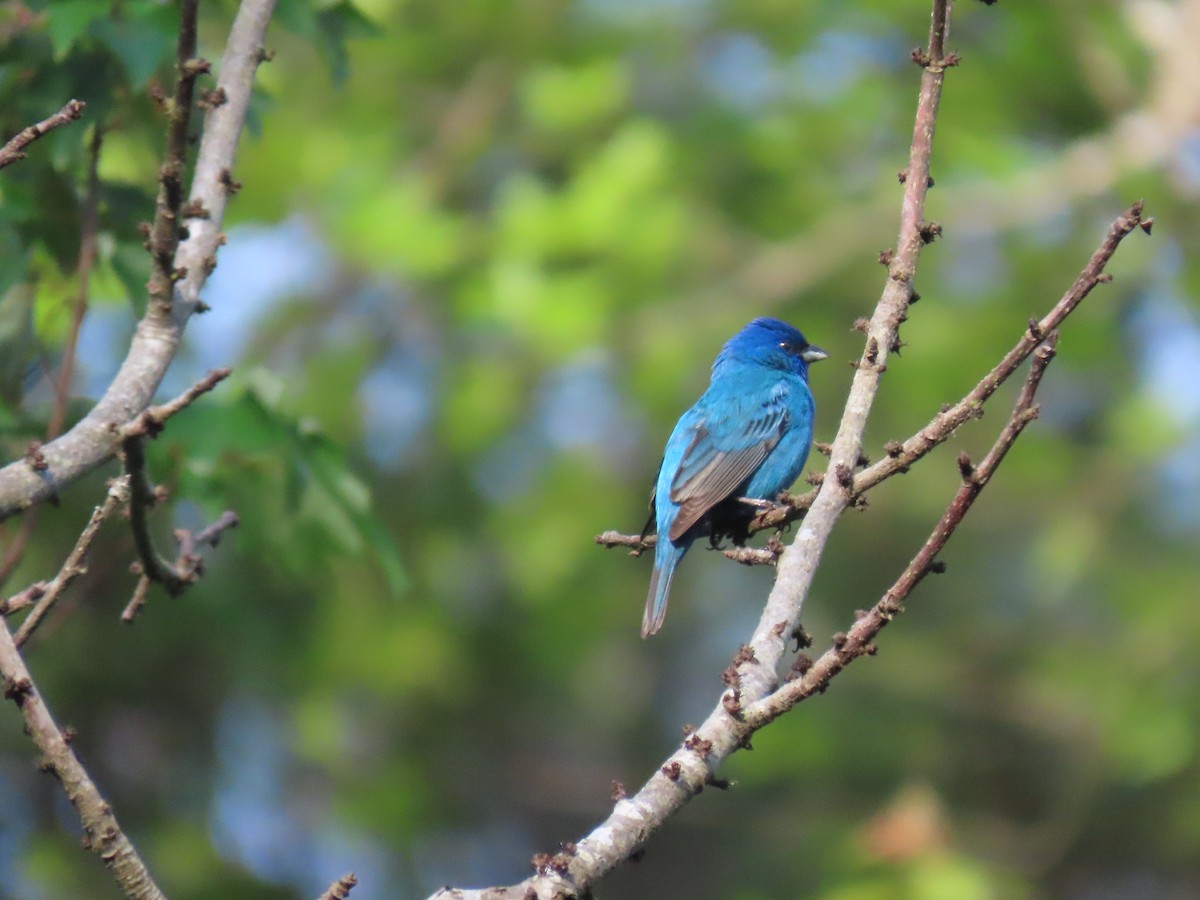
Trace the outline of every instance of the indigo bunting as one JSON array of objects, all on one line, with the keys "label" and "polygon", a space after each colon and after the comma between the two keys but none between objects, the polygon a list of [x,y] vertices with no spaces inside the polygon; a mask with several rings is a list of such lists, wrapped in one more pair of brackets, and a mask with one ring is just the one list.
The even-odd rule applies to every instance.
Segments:
[{"label": "indigo bunting", "polygon": [[747,537],[747,526],[758,509],[741,499],[772,501],[798,478],[810,450],[815,404],[807,383],[808,364],[826,358],[826,352],[808,342],[795,327],[774,318],[756,318],[726,343],[713,364],[710,385],[697,402],[681,416],[666,445],[651,504],[651,520],[656,526],[658,538],[642,627],[642,638],[656,633],[664,621],[674,569],[697,537],[707,534],[714,543],[728,535],[741,544]]}]

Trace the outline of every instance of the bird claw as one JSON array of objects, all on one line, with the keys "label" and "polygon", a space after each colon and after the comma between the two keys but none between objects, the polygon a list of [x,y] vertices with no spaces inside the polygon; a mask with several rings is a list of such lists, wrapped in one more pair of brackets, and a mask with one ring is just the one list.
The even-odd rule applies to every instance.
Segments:
[{"label": "bird claw", "polygon": [[757,510],[761,513],[776,508],[777,504],[770,500],[756,498],[740,497],[737,502],[749,505]]},{"label": "bird claw", "polygon": [[[762,519],[772,513],[779,511],[785,511],[790,508],[790,504],[778,502],[771,500],[751,498],[739,498],[739,502],[746,504],[752,507],[756,510],[755,519],[757,521]],[[787,523],[781,523],[780,527],[784,527]]]}]

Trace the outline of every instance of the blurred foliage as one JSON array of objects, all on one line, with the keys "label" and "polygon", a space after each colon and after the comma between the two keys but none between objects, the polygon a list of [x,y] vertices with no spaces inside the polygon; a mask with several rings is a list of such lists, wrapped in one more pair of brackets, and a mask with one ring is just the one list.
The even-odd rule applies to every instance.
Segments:
[{"label": "blurred foliage", "polygon": [[[530,855],[581,835],[607,813],[612,779],[634,788],[717,699],[720,672],[755,620],[770,577],[697,551],[682,569],[665,632],[645,644],[636,635],[649,563],[595,548],[591,535],[609,527],[638,530],[662,443],[724,338],[757,313],[789,318],[832,355],[813,372],[820,440],[831,439],[859,345],[849,325],[872,308],[884,276],[874,259],[893,240],[918,74],[907,57],[928,29],[927,3],[607,0],[282,2],[239,161],[228,245],[172,378],[178,389],[209,365],[235,364],[235,379],[177,418],[153,447],[152,468],[175,498],[158,527],[198,527],[229,505],[244,523],[212,556],[203,583],[177,601],[156,595],[132,629],[117,622],[133,584],[128,529],[108,524],[86,577],[28,649],[40,686],[169,894],[190,898],[311,896],[349,868],[363,880],[354,897],[421,897],[442,884],[510,883],[524,876]],[[1111,267],[1115,277],[1069,322],[1043,391],[1043,410],[949,549],[947,575],[923,585],[872,658],[762,735],[727,767],[738,788],[698,799],[599,890],[609,897],[782,898],[1194,897],[1200,892],[1200,742],[1196,543],[1200,525],[1198,353],[1200,96],[1188,65],[1200,36],[1200,3],[1071,0],[1054,4],[957,4],[953,44],[965,61],[949,74],[937,136],[929,214],[946,232],[924,255],[903,356],[891,362],[868,432],[868,453],[921,427],[941,403],[956,400],[1067,287],[1113,217],[1138,195],[1158,221],[1152,241],[1133,234]],[[0,432],[8,459],[44,433],[73,303],[88,146],[100,128],[101,227],[72,416],[105,386],[143,304],[147,265],[136,223],[149,218],[164,124],[150,93],[170,85],[176,10],[160,0],[0,1],[0,132],[6,137],[76,97],[89,103],[84,121],[46,136],[0,178]],[[985,448],[1002,416],[998,408],[839,525],[805,616],[819,647],[877,597],[920,544],[957,484],[956,453]],[[101,865],[77,848],[77,823],[8,709],[0,719],[0,896],[115,898]],[[113,467],[44,508],[9,592],[56,571]],[[217,61],[235,3],[203,3],[202,53]]]}]

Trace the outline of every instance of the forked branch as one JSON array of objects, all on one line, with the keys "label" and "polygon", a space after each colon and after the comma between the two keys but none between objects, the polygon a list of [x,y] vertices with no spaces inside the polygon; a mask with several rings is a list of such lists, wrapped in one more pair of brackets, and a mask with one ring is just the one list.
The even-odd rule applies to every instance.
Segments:
[{"label": "forked branch", "polygon": [[859,617],[848,631],[837,636],[832,647],[801,674],[762,700],[742,710],[743,721],[752,730],[757,730],[807,698],[822,692],[834,676],[857,658],[875,653],[874,639],[884,627],[903,611],[903,603],[925,576],[938,570],[937,556],[944,548],[1025,427],[1037,417],[1039,410],[1033,399],[1049,363],[1054,357],[1058,334],[1052,331],[1036,348],[1030,370],[1011,415],[990,450],[978,465],[973,465],[965,453],[957,459],[963,482],[945,512],[921,548],[898,578],[871,610]]},{"label": "forked branch", "polygon": [[174,253],[173,298],[168,308],[152,302],[135,333],[123,365],[97,405],[67,433],[41,448],[41,464],[36,469],[21,459],[0,468],[0,521],[28,509],[113,457],[112,429],[124,426],[149,405],[175,355],[189,316],[199,305],[199,291],[215,264],[215,253],[222,240],[220,230],[230,183],[229,173],[248,107],[254,73],[262,58],[263,40],[276,0],[242,0],[230,32],[216,87],[224,101],[208,110],[189,199],[179,211],[189,231]]}]

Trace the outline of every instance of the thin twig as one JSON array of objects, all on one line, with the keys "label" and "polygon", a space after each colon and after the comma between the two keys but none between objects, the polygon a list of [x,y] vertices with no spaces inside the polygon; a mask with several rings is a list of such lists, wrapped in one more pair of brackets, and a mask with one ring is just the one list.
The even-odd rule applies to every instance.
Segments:
[{"label": "thin twig", "polygon": [[12,540],[6,544],[3,557],[0,557],[0,589],[5,584],[22,559],[26,548],[37,523],[37,509],[33,509],[23,520]]},{"label": "thin twig", "polygon": [[1142,223],[1143,202],[1139,200],[1133,204],[1110,225],[1103,240],[1075,281],[1054,307],[1039,320],[1032,320],[1022,336],[999,363],[958,403],[935,416],[931,422],[878,462],[856,475],[851,490],[856,496],[906,468],[952,435],[959,426],[977,415],[982,406],[1011,375],[1049,333],[1058,328],[1098,284],[1106,283],[1112,279],[1103,271],[1123,239]]},{"label": "thin twig", "polygon": [[358,879],[354,873],[348,873],[332,883],[318,898],[318,900],[347,900],[353,887],[358,884]]},{"label": "thin twig", "polygon": [[51,441],[60,435],[65,421],[74,371],[78,338],[89,301],[89,280],[96,259],[97,245],[99,194],[98,164],[103,137],[103,126],[98,122],[94,127],[89,149],[87,182],[81,212],[80,243],[76,271],[78,283],[71,322],[57,376],[52,382],[55,398],[46,432],[46,442]]},{"label": "thin twig", "polygon": [[148,408],[121,429],[120,433],[122,440],[137,437],[155,437],[161,431],[166,420],[184,409],[205,393],[211,391],[231,374],[232,368],[222,367],[210,371],[181,394],[166,403]]},{"label": "thin twig", "polygon": [[68,124],[82,117],[86,104],[82,101],[71,99],[60,110],[46,119],[21,131],[7,142],[0,150],[0,169],[24,159],[26,155],[24,151],[27,146],[48,132]]},{"label": "thin twig", "polygon": [[[201,546],[206,545],[216,548],[224,531],[237,527],[240,523],[239,515],[228,509],[209,525],[194,535],[186,529],[177,529],[175,535],[179,548],[176,560],[170,563],[158,556],[150,542],[148,550],[155,562],[159,578],[148,575],[144,555],[136,566],[140,575],[133,594],[121,615],[122,622],[132,623],[145,604],[151,583],[155,581],[162,583],[171,596],[177,596],[197,581],[203,573],[203,558],[198,551]],[[144,523],[134,528],[136,544],[141,529],[146,527]],[[149,543],[149,535],[145,533],[145,539]]]},{"label": "thin twig", "polygon": [[737,547],[724,550],[723,555],[732,560],[747,565],[776,565],[779,557],[783,550],[783,545],[777,535],[772,535],[764,548]]},{"label": "thin twig", "polygon": [[181,548],[181,555],[193,555],[200,546],[205,545],[216,547],[219,543],[224,531],[237,527],[240,523],[240,519],[235,512],[228,510],[223,513],[212,523],[193,536],[190,532],[182,531],[177,533]]},{"label": "thin twig", "polygon": [[121,620],[127,623],[133,622],[145,604],[151,583],[149,578],[143,574],[139,576],[130,600],[124,608],[120,616]]},{"label": "thin twig", "polygon": [[76,809],[84,829],[84,845],[99,856],[118,882],[126,897],[132,900],[165,900],[137,852],[122,830],[111,808],[89,776],[56,723],[36,687],[4,618],[0,616],[0,675],[3,679],[3,698],[13,700],[21,710],[29,734],[42,754],[41,767],[58,778],[68,798]]},{"label": "thin twig", "polygon": [[[121,436],[126,471],[129,477],[131,526],[140,558],[141,572],[145,579],[162,584],[170,596],[178,596],[199,577],[200,558],[193,552],[199,539],[188,536],[176,563],[171,563],[160,555],[155,548],[149,531],[148,514],[162,499],[147,477],[144,441],[160,433],[166,420],[189,405],[229,376],[231,369],[214,369],[178,397],[167,403],[149,408],[122,429]],[[215,544],[221,532],[237,524],[236,514],[228,512],[201,534],[212,535],[207,539]],[[144,601],[145,587],[139,581],[138,590],[122,615],[127,621],[131,620]]]},{"label": "thin twig", "polygon": [[154,220],[149,237],[148,246],[152,260],[152,271],[148,286],[150,301],[147,314],[161,318],[169,316],[175,281],[180,277],[175,268],[175,257],[180,237],[180,213],[183,197],[182,180],[186,164],[188,131],[197,77],[210,70],[209,62],[196,57],[196,28],[198,0],[181,0],[180,23],[176,52],[176,81],[174,98],[168,109],[169,120],[163,163],[159,171],[159,186]]},{"label": "thin twig", "polygon": [[21,591],[0,602],[0,616],[7,616],[32,606],[43,596],[49,586],[49,582],[39,581],[30,585]]},{"label": "thin twig", "polygon": [[[25,643],[66,589],[75,579],[87,571],[84,560],[103,522],[120,506],[129,501],[129,485],[126,476],[111,482],[104,502],[95,508],[90,519],[57,575],[50,583],[41,585],[38,595],[31,598],[36,603],[15,634],[14,639],[18,648]],[[8,612],[21,608],[14,597],[5,604]]]},{"label": "thin twig", "polygon": [[174,570],[173,566],[158,553],[149,532],[148,513],[161,499],[149,482],[146,472],[144,440],[141,436],[130,436],[124,440],[125,467],[130,483],[130,521],[140,561],[141,574],[149,580],[162,584],[170,596],[178,596],[186,587],[186,583]]},{"label": "thin twig", "polygon": [[871,610],[857,619],[852,627],[799,678],[784,685],[766,698],[742,709],[742,721],[751,732],[757,730],[810,696],[822,692],[834,676],[857,658],[875,653],[873,640],[884,627],[903,611],[903,603],[925,576],[936,569],[936,560],[995,471],[1024,429],[1039,414],[1034,398],[1045,370],[1054,356],[1058,333],[1052,332],[1036,348],[1030,370],[1008,421],[984,459],[974,467],[964,453],[958,459],[963,482],[943,515],[921,548],[898,578]]}]

